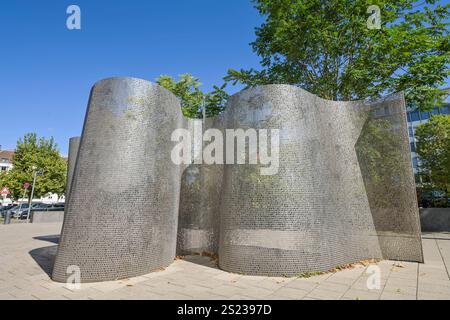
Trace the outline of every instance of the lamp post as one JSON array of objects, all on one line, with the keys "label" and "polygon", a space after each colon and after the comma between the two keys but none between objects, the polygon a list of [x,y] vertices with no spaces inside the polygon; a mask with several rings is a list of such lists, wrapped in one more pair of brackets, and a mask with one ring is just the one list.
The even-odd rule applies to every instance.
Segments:
[{"label": "lamp post", "polygon": [[34,177],[32,187],[31,196],[29,202],[27,216],[27,223],[29,223],[29,218],[31,209],[32,201],[34,194],[36,180],[37,176],[41,176],[44,174],[40,171],[37,171],[37,169],[34,165],[32,168],[34,172]]}]

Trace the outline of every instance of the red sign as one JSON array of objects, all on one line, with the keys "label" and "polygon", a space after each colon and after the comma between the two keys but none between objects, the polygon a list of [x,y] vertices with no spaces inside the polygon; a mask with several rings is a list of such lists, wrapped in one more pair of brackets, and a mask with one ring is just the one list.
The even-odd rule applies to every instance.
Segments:
[{"label": "red sign", "polygon": [[30,185],[28,182],[25,182],[23,186],[25,188],[23,189],[27,189],[31,186]]},{"label": "red sign", "polygon": [[6,195],[10,194],[10,192],[8,188],[6,187],[5,187],[1,189],[0,194],[2,195]]}]

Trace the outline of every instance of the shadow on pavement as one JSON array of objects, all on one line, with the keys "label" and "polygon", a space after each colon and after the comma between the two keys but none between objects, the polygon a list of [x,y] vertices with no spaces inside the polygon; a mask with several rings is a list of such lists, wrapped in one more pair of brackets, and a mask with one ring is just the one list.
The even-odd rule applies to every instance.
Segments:
[{"label": "shadow on pavement", "polygon": [[183,256],[182,260],[186,261],[187,262],[192,263],[211,268],[216,269],[218,269],[217,265],[217,261],[216,261],[212,258],[207,256],[195,255],[186,255],[188,256]]},{"label": "shadow on pavement", "polygon": [[55,246],[52,246],[40,248],[35,249],[29,252],[30,255],[50,278],[52,274],[54,261],[58,245],[53,245]]},{"label": "shadow on pavement", "polygon": [[44,241],[46,241],[57,244],[59,243],[60,235],[49,235],[47,236],[37,236],[32,238],[34,239]]}]

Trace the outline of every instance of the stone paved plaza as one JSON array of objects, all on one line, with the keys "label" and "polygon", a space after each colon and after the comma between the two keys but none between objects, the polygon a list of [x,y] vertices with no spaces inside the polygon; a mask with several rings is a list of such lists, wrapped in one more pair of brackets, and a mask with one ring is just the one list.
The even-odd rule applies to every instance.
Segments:
[{"label": "stone paved plaza", "polygon": [[366,300],[371,299],[450,299],[450,233],[423,234],[425,264],[389,261],[382,261],[377,263],[381,271],[381,286],[379,290],[367,290],[367,280],[370,274],[366,273],[368,266],[358,265],[353,268],[308,278],[277,278],[246,276],[228,273],[217,269],[214,262],[208,257],[190,256],[176,261],[164,270],[134,278],[108,282],[84,284],[77,290],[69,290],[65,284],[52,282],[49,278],[62,224],[26,224],[0,225],[0,300],[9,299],[220,299],[295,299],[299,300],[326,299]]}]

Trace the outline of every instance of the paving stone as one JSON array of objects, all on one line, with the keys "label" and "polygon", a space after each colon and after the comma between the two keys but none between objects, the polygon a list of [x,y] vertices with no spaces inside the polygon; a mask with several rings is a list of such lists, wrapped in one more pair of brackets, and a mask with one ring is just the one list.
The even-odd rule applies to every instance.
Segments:
[{"label": "paving stone", "polygon": [[193,297],[186,295],[173,292],[169,293],[168,293],[162,296],[162,300],[189,300],[193,299]]},{"label": "paving stone", "polygon": [[[367,281],[369,280],[366,278],[361,278],[352,284],[351,288],[359,290],[367,290],[369,289]],[[387,281],[387,279],[381,279],[380,282],[380,289],[373,289],[370,291],[381,291],[382,289],[385,285]]]},{"label": "paving stone", "polygon": [[417,294],[417,287],[404,286],[398,285],[386,285],[383,290],[383,293],[389,293],[404,294],[412,296],[416,296]]},{"label": "paving stone", "polygon": [[450,300],[450,294],[443,294],[434,292],[429,292],[419,291],[418,298],[420,300]]},{"label": "paving stone", "polygon": [[16,298],[10,294],[5,292],[6,293],[0,293],[0,300],[14,300],[18,298]]},{"label": "paving stone", "polygon": [[[273,294],[269,296],[264,300],[295,300],[297,299],[282,296],[274,294]],[[303,299],[302,299],[300,300],[305,300]]]},{"label": "paving stone", "polygon": [[[229,299],[233,296],[223,296],[215,294],[208,292],[200,294],[196,295],[195,294],[195,299],[198,300],[222,300]],[[237,295],[232,295],[235,296],[239,296]]]},{"label": "paving stone", "polygon": [[239,275],[230,273],[225,273],[224,271],[224,273],[214,276],[213,279],[225,281],[235,281],[243,277],[241,276],[243,275]]},{"label": "paving stone", "polygon": [[92,295],[95,295],[100,293],[102,292],[98,290],[93,288],[89,288],[87,289],[75,291],[67,291],[63,296],[71,300],[75,300],[86,299]]},{"label": "paving stone", "polygon": [[254,287],[250,287],[252,288],[245,289],[242,294],[246,296],[252,297],[254,299],[265,299],[265,298],[273,293],[273,290],[270,290],[262,288]]},{"label": "paving stone", "polygon": [[309,282],[307,281],[298,280],[290,282],[286,286],[287,288],[302,289],[302,290],[311,291],[317,287],[320,283]]},{"label": "paving stone", "polygon": [[238,294],[244,294],[245,291],[246,290],[235,286],[227,285],[221,285],[221,286],[210,289],[209,292],[219,295],[229,297]]},{"label": "paving stone", "polygon": [[343,299],[356,300],[378,300],[380,296],[380,293],[368,290],[363,290],[353,289],[353,288],[348,291],[347,291],[343,297]]},{"label": "paving stone", "polygon": [[313,292],[308,293],[307,297],[310,298],[321,300],[337,300],[344,296],[344,292],[338,292],[330,290],[317,288],[312,291]]},{"label": "paving stone", "polygon": [[97,283],[92,287],[98,290],[98,291],[105,292],[105,293],[113,291],[117,289],[124,288],[122,287],[126,286],[125,284],[118,282],[108,281],[110,282]]},{"label": "paving stone", "polygon": [[241,295],[235,295],[229,298],[226,299],[230,300],[254,300],[254,298],[253,297],[249,297]]},{"label": "paving stone", "polygon": [[357,278],[351,278],[343,277],[337,276],[339,277],[331,277],[322,283],[330,283],[336,284],[351,285],[359,279]]},{"label": "paving stone", "polygon": [[383,300],[416,300],[416,295],[408,295],[400,293],[390,292],[383,292],[381,295],[380,299]]},{"label": "paving stone", "polygon": [[[215,288],[217,287],[225,284],[225,282],[223,281],[218,280],[214,279],[211,279],[207,281],[201,280],[203,281],[197,281],[195,282],[196,284],[197,285],[209,288]],[[226,283],[231,283],[231,281],[230,281]]]},{"label": "paving stone", "polygon": [[[207,257],[194,257],[188,261],[177,260],[165,270],[133,278],[107,282],[81,284],[81,290],[69,290],[64,283],[53,282],[48,276],[48,263],[44,264],[44,271],[28,252],[50,246],[49,242],[35,239],[35,237],[58,234],[61,228],[61,224],[52,224],[34,225],[18,225],[11,229],[7,226],[0,225],[0,300],[27,299],[91,299],[95,300],[114,299],[199,299],[218,300],[231,299],[236,300],[259,299],[310,299],[314,300],[329,299],[359,300],[386,299],[395,300],[417,299],[441,299],[450,300],[450,281],[447,268],[450,263],[450,235],[432,234],[437,238],[448,237],[449,240],[424,239],[425,264],[420,264],[404,262],[382,261],[376,264],[381,270],[381,290],[367,290],[367,280],[369,275],[365,273],[366,267],[359,266],[334,273],[329,273],[309,278],[259,277],[232,274],[207,265],[209,261]],[[46,260],[37,258],[40,263]]]},{"label": "paving stone", "polygon": [[450,296],[450,283],[429,283],[419,282],[419,292],[436,293]]},{"label": "paving stone", "polygon": [[302,299],[307,295],[308,295],[309,291],[306,290],[298,289],[284,287],[277,290],[273,293],[273,296],[284,297],[286,298],[299,300]]},{"label": "paving stone", "polygon": [[385,285],[385,287],[399,286],[402,287],[404,286],[417,288],[417,281],[418,283],[417,277],[415,278],[410,278],[406,279],[402,278],[389,277]]},{"label": "paving stone", "polygon": [[[267,289],[272,291],[272,292],[282,287],[287,285],[287,282],[271,281],[273,280],[268,279],[260,281],[259,281],[255,283],[251,283],[249,284],[257,288]],[[239,281],[238,285],[240,283]]]},{"label": "paving stone", "polygon": [[349,290],[351,286],[351,283],[346,285],[344,284],[339,284],[328,282],[327,281],[318,285],[314,290],[323,290],[336,292],[338,293],[342,293],[342,294]]}]

